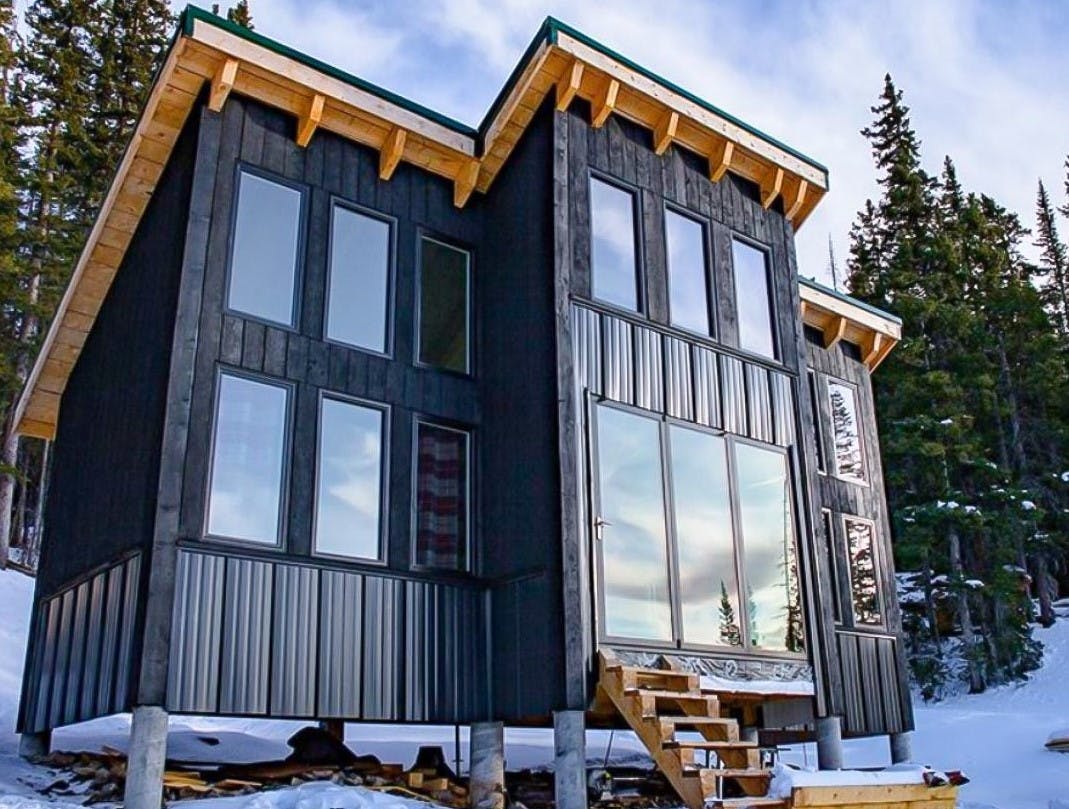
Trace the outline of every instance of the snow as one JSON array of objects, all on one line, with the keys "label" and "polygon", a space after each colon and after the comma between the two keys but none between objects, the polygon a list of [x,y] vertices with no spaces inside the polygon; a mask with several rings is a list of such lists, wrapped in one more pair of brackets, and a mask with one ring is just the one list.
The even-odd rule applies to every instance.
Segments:
[{"label": "snow", "polygon": [[810,768],[796,769],[779,762],[773,770],[773,775],[769,789],[769,797],[782,798],[790,798],[795,787],[826,786],[878,786],[912,784],[923,784],[925,768],[918,765],[895,765],[879,770],[872,771],[854,770],[820,771]]},{"label": "snow", "polygon": [[[1060,618],[1050,629],[1036,629],[1036,636],[1045,646],[1044,664],[1025,684],[1007,686],[978,695],[956,697],[934,705],[915,704],[917,729],[912,738],[916,763],[942,769],[962,769],[973,781],[960,789],[959,809],[1069,809],[1069,754],[1051,752],[1043,746],[1050,737],[1069,729],[1069,692],[1064,675],[1069,669],[1069,600],[1056,604]],[[19,760],[14,728],[34,582],[20,573],[0,572],[0,683],[0,809],[72,809],[76,804],[43,798],[36,790],[54,780],[51,771]],[[277,759],[289,753],[285,740],[305,723],[271,720],[176,717],[171,720],[168,748],[172,756],[189,760],[238,761]],[[406,800],[363,789],[321,783],[241,797],[197,802],[187,809],[410,809]],[[345,738],[356,753],[373,753],[385,761],[411,763],[420,744],[441,744],[451,759],[454,739],[452,727],[400,726],[348,724]],[[130,718],[119,715],[55,731],[54,748],[98,750],[103,743],[125,750]],[[506,754],[509,769],[550,766],[553,756],[552,731],[539,729],[507,729]],[[588,762],[649,766],[642,745],[631,733],[588,732]],[[887,739],[881,737],[845,742],[845,763],[850,769],[884,767],[888,764]],[[808,768],[817,762],[814,744],[785,748],[781,762]],[[466,731],[462,731],[462,756],[467,757]],[[218,740],[218,745],[204,742],[206,736]]]},{"label": "snow", "polygon": [[1029,500],[1025,500],[1021,502],[1021,508],[1027,511],[1036,510],[1037,506],[1033,501]]},{"label": "snow", "polygon": [[741,693],[792,695],[814,695],[814,683],[808,680],[788,681],[760,680],[738,680],[703,674],[700,679],[701,688],[705,689]]}]

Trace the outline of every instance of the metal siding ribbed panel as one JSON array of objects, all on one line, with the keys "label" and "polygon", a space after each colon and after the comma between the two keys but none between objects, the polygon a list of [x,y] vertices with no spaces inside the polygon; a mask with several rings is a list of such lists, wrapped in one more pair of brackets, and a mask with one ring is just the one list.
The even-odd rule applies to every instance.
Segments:
[{"label": "metal siding ribbed panel", "polygon": [[610,399],[625,403],[634,403],[634,379],[632,337],[632,326],[625,321],[606,315],[601,318],[603,347],[602,353],[603,361],[604,385],[603,394]]},{"label": "metal siding ribbed panel", "polygon": [[860,665],[860,675],[861,691],[866,697],[863,702],[865,721],[865,731],[869,733],[880,732],[883,724],[882,719],[883,715],[880,696],[881,692],[877,660],[876,644],[877,638],[858,638],[858,658]]},{"label": "metal siding ribbed panel", "polygon": [[694,382],[692,376],[690,346],[684,341],[670,337],[664,337],[666,409],[668,415],[687,420],[694,420]]},{"label": "metal siding ribbed panel", "polygon": [[178,558],[168,681],[168,708],[173,711],[214,713],[218,711],[220,637],[222,633],[222,608],[226,561],[224,557],[180,551]]},{"label": "metal siding ribbed panel", "polygon": [[219,693],[219,712],[224,713],[261,714],[268,712],[269,659],[271,624],[271,609],[273,573],[271,563],[229,557],[226,561],[225,598],[223,615],[222,658]]},{"label": "metal siding ribbed panel", "polygon": [[858,659],[857,636],[838,632],[837,637],[846,711],[844,730],[852,734],[863,733],[865,726],[863,700]]},{"label": "metal siding ribbed panel", "polygon": [[[99,688],[99,679],[103,654],[104,650],[101,645],[103,636],[105,602],[107,578],[105,572],[100,572],[89,583],[89,596],[84,674],[80,697],[79,719],[87,719],[98,715],[96,698]],[[100,704],[106,707],[106,701]]]},{"label": "metal siding ribbed panel", "polygon": [[271,675],[271,714],[295,717],[310,717],[316,714],[316,653],[318,626],[318,569],[304,566],[275,564],[273,640]]},{"label": "metal siding ribbed panel", "polygon": [[55,638],[58,626],[59,602],[55,599],[41,603],[39,613],[37,642],[40,648],[37,657],[31,703],[27,708],[27,728],[35,732],[46,729],[48,725],[47,709],[49,702],[49,693],[54,665],[55,649]]},{"label": "metal siding ribbed panel", "polygon": [[129,697],[132,686],[131,680],[133,673],[133,639],[140,587],[140,557],[136,556],[129,559],[124,566],[123,615],[117,651],[117,674],[112,708],[115,712],[131,709],[132,705]]},{"label": "metal siding ribbed panel", "polygon": [[901,707],[898,685],[895,649],[896,641],[891,638],[880,638],[876,641],[879,669],[879,680],[881,687],[883,699],[883,730],[888,733],[900,732],[906,729]]},{"label": "metal siding ribbed panel", "polygon": [[395,579],[367,576],[365,580],[365,612],[363,620],[364,656],[364,681],[362,715],[364,719],[393,720],[399,718],[399,691],[402,683],[400,676],[404,647],[399,625],[404,604],[403,582]]},{"label": "metal siding ribbed panel", "polygon": [[581,390],[585,388],[596,394],[600,394],[602,390],[601,321],[599,313],[579,306],[573,306],[576,380]]},{"label": "metal siding ribbed panel", "polygon": [[88,580],[73,588],[73,606],[71,630],[71,646],[68,663],[67,686],[62,714],[64,724],[71,724],[78,720],[85,660],[85,643],[88,630],[87,624],[90,583]]},{"label": "metal siding ribbed panel", "polygon": [[[123,618],[123,602],[124,596],[123,569],[120,565],[107,570],[104,594],[104,603],[100,668],[97,682],[96,707],[99,716],[111,712],[117,673],[117,654]],[[124,672],[118,670],[120,676],[126,676]]]},{"label": "metal siding ribbed panel", "polygon": [[743,363],[738,359],[724,355],[719,355],[719,372],[721,403],[724,429],[735,434],[746,435],[746,397],[745,393]]},{"label": "metal siding ribbed panel", "polygon": [[360,701],[362,690],[361,668],[363,628],[363,579],[359,575],[335,571],[322,571],[321,576],[321,588],[319,662],[319,715],[323,717],[339,717],[358,718],[362,716]]},{"label": "metal siding ribbed panel", "polygon": [[770,388],[767,370],[759,366],[746,364],[746,378],[749,437],[769,443],[774,442],[774,436]]},{"label": "metal siding ribbed panel", "polygon": [[51,700],[48,712],[48,727],[56,727],[63,724],[63,713],[65,705],[66,686],[68,673],[72,623],[75,597],[71,589],[56,597],[60,604],[59,628],[56,637],[56,647],[55,662],[52,672]]},{"label": "metal siding ribbed panel", "polygon": [[405,595],[406,605],[405,628],[406,669],[405,674],[405,719],[411,721],[427,720],[430,700],[429,692],[434,688],[433,669],[438,649],[438,639],[434,633],[434,623],[428,621],[428,613],[434,615],[433,600],[433,585],[421,582],[410,581],[405,583]]},{"label": "metal siding ribbed panel", "polygon": [[791,378],[786,375],[775,372],[770,372],[774,409],[775,431],[775,442],[781,446],[789,446],[795,442],[795,422],[794,401]]},{"label": "metal siding ribbed panel", "polygon": [[661,336],[658,332],[642,327],[634,327],[635,360],[635,405],[659,413],[664,412],[664,362],[661,344]]},{"label": "metal siding ribbed panel", "polygon": [[717,354],[710,350],[696,345],[693,349],[693,366],[695,409],[695,421],[710,427],[718,428],[722,425]]}]

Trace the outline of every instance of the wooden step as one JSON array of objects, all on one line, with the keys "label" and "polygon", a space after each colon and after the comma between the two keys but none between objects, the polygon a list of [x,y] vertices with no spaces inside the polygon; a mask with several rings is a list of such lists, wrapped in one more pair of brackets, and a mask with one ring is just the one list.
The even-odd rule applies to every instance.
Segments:
[{"label": "wooden step", "polygon": [[733,725],[738,723],[735,719],[726,717],[663,715],[658,717],[659,721],[664,725],[696,727],[714,725]]},{"label": "wooden step", "polygon": [[709,799],[706,805],[712,809],[787,809],[788,803],[782,799],[763,797],[744,797],[742,798],[716,799]]},{"label": "wooden step", "polygon": [[758,747],[758,743],[751,741],[720,741],[698,740],[694,741],[686,740],[670,740],[663,743],[664,749],[684,749],[707,750],[733,750],[754,749]]}]

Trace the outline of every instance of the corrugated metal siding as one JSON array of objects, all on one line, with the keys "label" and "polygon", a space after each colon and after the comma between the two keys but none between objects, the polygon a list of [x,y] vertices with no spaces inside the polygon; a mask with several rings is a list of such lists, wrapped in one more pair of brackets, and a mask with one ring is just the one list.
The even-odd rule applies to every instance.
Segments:
[{"label": "corrugated metal siding", "polygon": [[405,580],[371,573],[344,572],[282,562],[260,561],[185,550],[179,553],[179,582],[175,604],[169,709],[184,712],[262,714],[291,717],[328,717],[392,721],[466,722],[487,716],[489,691],[486,596],[477,588],[426,581]]},{"label": "corrugated metal siding", "polygon": [[747,435],[747,406],[744,379],[744,366],[741,360],[724,355],[720,355],[719,371],[721,399],[724,429],[735,434]]},{"label": "corrugated metal siding", "polygon": [[718,366],[716,353],[704,347],[695,346],[693,356],[695,411],[695,419],[698,423],[715,428],[722,427],[720,392]]},{"label": "corrugated metal siding", "polygon": [[843,632],[836,633],[845,699],[846,711],[844,733],[851,736],[893,733],[905,730],[906,726],[897,680],[896,639],[890,636]]},{"label": "corrugated metal siding", "polygon": [[661,335],[653,330],[635,326],[634,331],[635,374],[635,404],[642,408],[656,412],[664,412],[664,364],[661,347]]},{"label": "corrugated metal siding", "polygon": [[794,406],[794,398],[791,385],[791,378],[783,374],[775,372],[770,372],[772,391],[773,411],[775,423],[775,443],[781,446],[789,446],[794,443],[796,433],[795,429],[796,417]]},{"label": "corrugated metal siding", "polygon": [[602,320],[604,379],[604,395],[613,400],[626,403],[634,403],[634,380],[632,338],[632,326],[626,322],[606,315]]},{"label": "corrugated metal siding", "polygon": [[133,673],[132,647],[133,627],[138,613],[139,557],[135,555],[74,585],[41,602],[36,612],[36,630],[25,696],[24,729],[30,732],[40,731],[128,709],[129,679]]},{"label": "corrugated metal siding", "polygon": [[575,327],[574,331],[576,376],[580,389],[586,388],[595,394],[601,394],[602,386],[601,318],[597,312],[580,307],[574,307]]},{"label": "corrugated metal siding", "polygon": [[684,341],[670,337],[664,337],[666,409],[667,415],[690,421],[694,420],[694,385],[691,368],[690,346]]},{"label": "corrugated metal siding", "polygon": [[745,372],[746,379],[748,414],[748,433],[750,437],[771,444],[774,440],[772,409],[768,371],[763,367],[747,364]]}]

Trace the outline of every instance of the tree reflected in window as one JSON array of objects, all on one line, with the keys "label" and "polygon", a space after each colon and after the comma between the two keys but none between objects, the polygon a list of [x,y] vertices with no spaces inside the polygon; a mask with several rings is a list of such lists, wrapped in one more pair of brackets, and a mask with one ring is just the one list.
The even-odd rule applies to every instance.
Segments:
[{"label": "tree reflected in window", "polygon": [[854,388],[844,383],[836,381],[829,381],[828,386],[834,441],[834,451],[837,477],[864,483],[866,479],[858,416],[856,394]]}]

